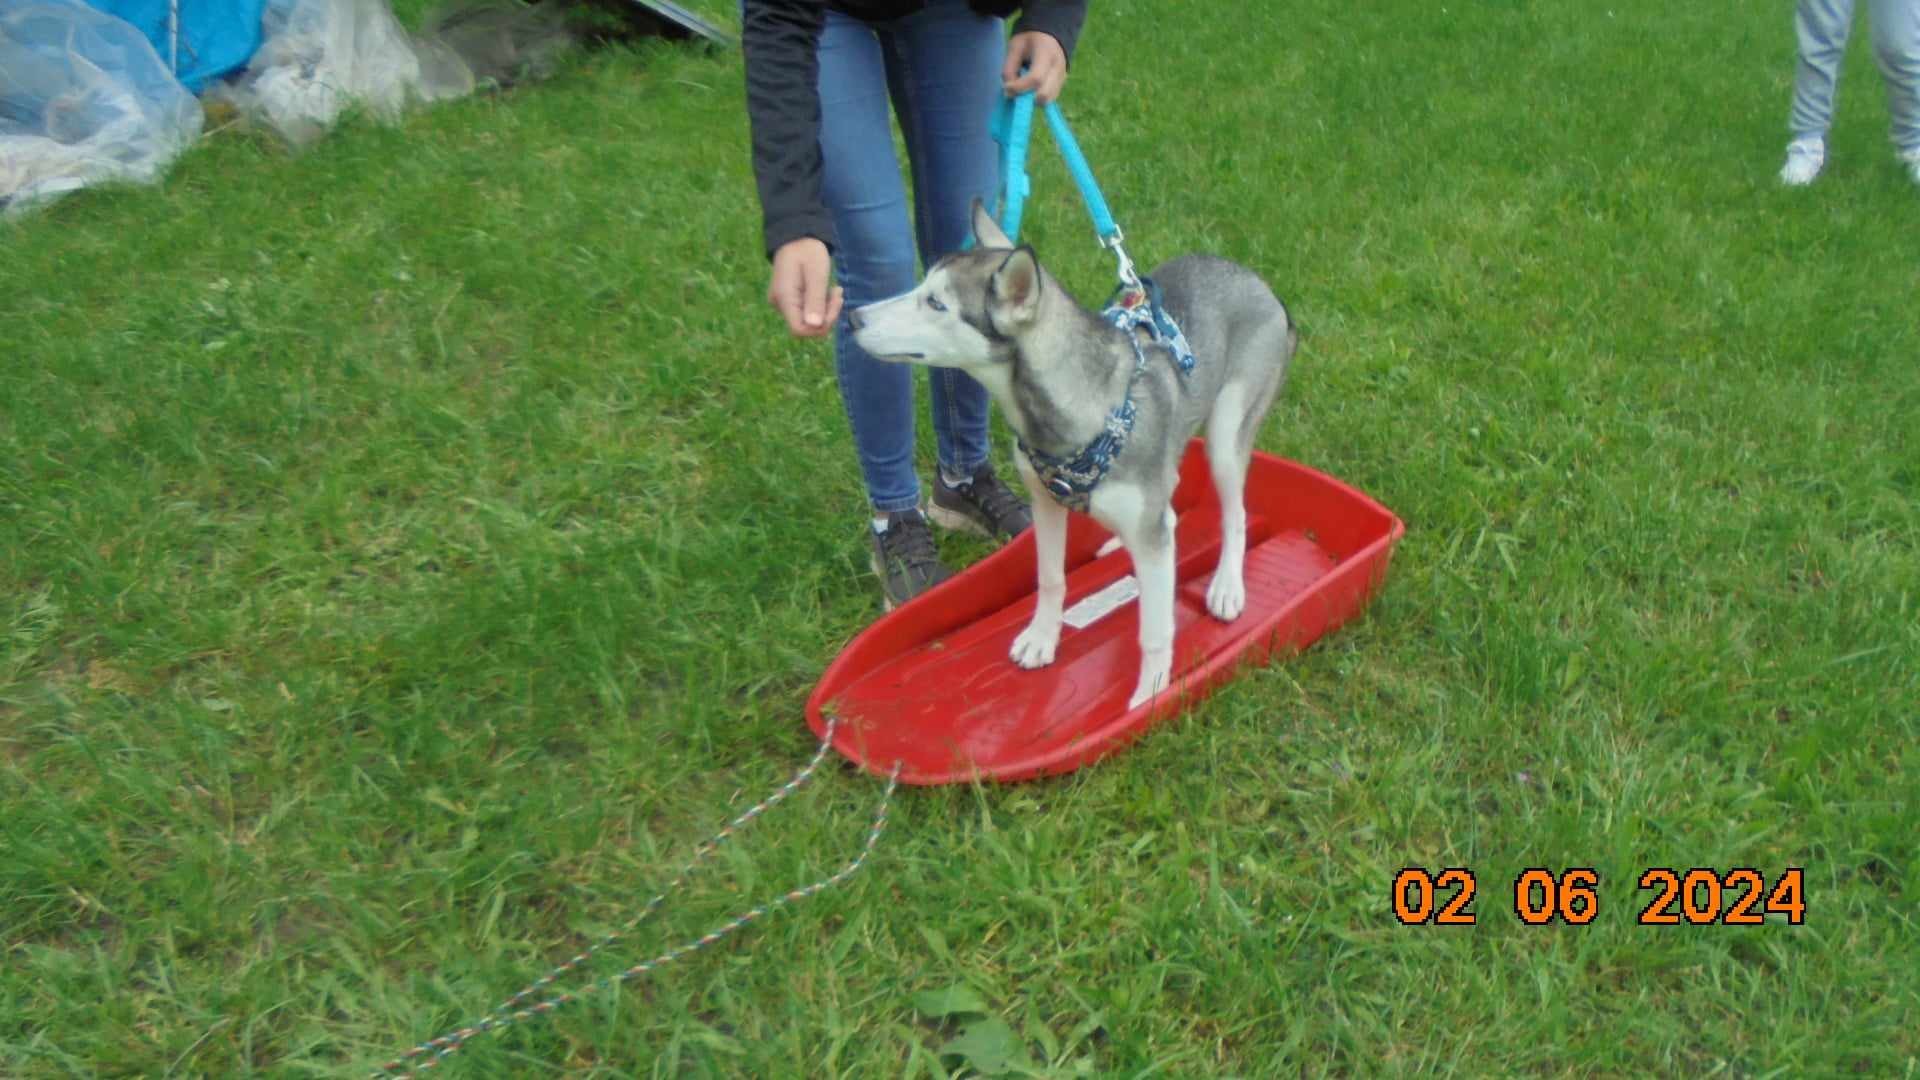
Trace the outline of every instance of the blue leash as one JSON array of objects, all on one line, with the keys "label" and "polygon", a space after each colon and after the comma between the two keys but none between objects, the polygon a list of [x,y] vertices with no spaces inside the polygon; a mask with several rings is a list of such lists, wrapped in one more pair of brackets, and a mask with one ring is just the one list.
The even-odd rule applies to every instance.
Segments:
[{"label": "blue leash", "polygon": [[[990,132],[1001,147],[1001,185],[998,220],[1007,237],[1017,242],[1025,202],[1031,191],[1031,181],[1026,168],[1033,123],[1034,95],[1031,91],[1000,101],[990,122]],[[1122,283],[1137,287],[1140,280],[1124,248],[1124,235],[1110,209],[1088,163],[1057,102],[1049,102],[1044,108],[1045,117],[1068,171],[1085,202],[1101,245],[1115,253]]]},{"label": "blue leash", "polygon": [[[1019,444],[1042,484],[1054,499],[1068,509],[1087,512],[1094,491],[1131,438],[1136,414],[1133,389],[1150,364],[1140,334],[1166,349],[1168,358],[1181,378],[1189,376],[1196,360],[1180,328],[1161,305],[1158,287],[1139,276],[1124,247],[1124,236],[1057,102],[1046,104],[1044,113],[1066,166],[1087,207],[1101,245],[1113,252],[1118,262],[1119,287],[1101,317],[1124,332],[1135,353],[1135,365],[1120,404],[1110,410],[1100,435],[1068,457],[1042,453],[1021,440]],[[1000,227],[1016,244],[1024,206],[1032,187],[1026,168],[1033,119],[1034,95],[1031,91],[1000,102],[990,121],[990,130],[1001,149]]]},{"label": "blue leash", "polygon": [[1025,201],[1031,191],[1031,182],[1025,168],[1032,127],[1032,118],[1035,101],[1032,91],[1010,98],[1002,98],[990,122],[990,132],[1001,149],[999,207],[999,224],[1009,238],[1017,241]]},{"label": "blue leash", "polygon": [[1087,161],[1069,127],[1057,102],[1050,102],[1045,108],[1047,121],[1069,172],[1080,191],[1094,222],[1095,229],[1103,244],[1112,245],[1122,240],[1121,229],[1113,217]]}]

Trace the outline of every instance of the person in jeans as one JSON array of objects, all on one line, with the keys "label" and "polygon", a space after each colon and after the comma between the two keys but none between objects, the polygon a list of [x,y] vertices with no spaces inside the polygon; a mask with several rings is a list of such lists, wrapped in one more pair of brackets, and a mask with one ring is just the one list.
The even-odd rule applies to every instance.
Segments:
[{"label": "person in jeans", "polygon": [[[832,336],[839,384],[871,505],[873,563],[890,609],[949,576],[935,551],[914,467],[913,367],[876,360],[859,348],[840,317],[843,310],[913,289],[922,266],[960,248],[970,233],[970,206],[976,196],[991,205],[998,192],[998,149],[988,125],[999,96],[1032,90],[1043,104],[1059,95],[1086,7],[1082,0],[742,0],[748,110],[766,250],[772,263],[769,298],[795,336]],[[937,522],[1006,538],[1029,526],[1029,507],[996,476],[989,460],[987,391],[963,372],[931,370],[932,414],[939,460],[929,510]],[[911,210],[895,151],[889,107],[905,139],[913,186]],[[1009,41],[1002,21],[1017,9],[1022,13]]]},{"label": "person in jeans", "polygon": [[[1790,187],[1811,183],[1825,164],[1825,137],[1832,120],[1838,75],[1851,28],[1854,0],[1799,0],[1796,15],[1798,62],[1790,116],[1791,140],[1779,179]],[[1887,86],[1892,138],[1898,158],[1915,182],[1920,184],[1920,0],[1868,0],[1875,56]]]}]

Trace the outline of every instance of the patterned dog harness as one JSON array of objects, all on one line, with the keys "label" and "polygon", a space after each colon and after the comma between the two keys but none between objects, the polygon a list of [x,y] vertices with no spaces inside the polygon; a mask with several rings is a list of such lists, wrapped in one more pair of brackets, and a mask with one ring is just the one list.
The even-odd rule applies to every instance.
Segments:
[{"label": "patterned dog harness", "polygon": [[1175,368],[1182,380],[1192,373],[1196,360],[1179,326],[1164,309],[1159,288],[1149,278],[1139,278],[1137,284],[1123,283],[1100,317],[1124,332],[1134,351],[1136,361],[1121,403],[1109,411],[1103,431],[1075,455],[1060,458],[1040,452],[1020,440],[1019,445],[1044,487],[1058,503],[1070,510],[1087,512],[1093,490],[1103,480],[1132,433],[1136,415],[1134,387],[1150,363],[1139,333],[1144,331],[1153,344],[1165,347]]}]

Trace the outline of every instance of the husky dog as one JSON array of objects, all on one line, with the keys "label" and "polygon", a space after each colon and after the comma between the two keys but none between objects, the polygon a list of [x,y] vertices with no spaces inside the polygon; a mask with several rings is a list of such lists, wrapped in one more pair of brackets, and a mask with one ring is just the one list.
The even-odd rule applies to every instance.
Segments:
[{"label": "husky dog", "polygon": [[[1128,709],[1144,704],[1169,684],[1174,632],[1175,552],[1171,499],[1186,441],[1204,422],[1207,457],[1221,507],[1223,548],[1207,594],[1209,612],[1229,622],[1243,613],[1246,530],[1243,488],[1255,433],[1283,383],[1298,338],[1283,304],[1254,272],[1222,258],[1195,255],[1174,259],[1148,274],[1191,350],[1192,370],[1184,374],[1162,336],[1122,328],[1083,308],[1041,268],[1031,247],[1015,248],[977,199],[973,209],[974,248],[940,260],[912,292],[851,311],[848,321],[861,348],[881,359],[963,369],[987,387],[1023,445],[1015,460],[1032,498],[1038,569],[1038,603],[1032,620],[1011,646],[1012,661],[1029,670],[1052,663],[1062,628],[1067,505],[1084,510],[1113,533],[1132,558],[1139,583],[1140,675]],[[1091,447],[1101,467],[1090,486],[1062,485],[1053,463],[1086,464]]]}]

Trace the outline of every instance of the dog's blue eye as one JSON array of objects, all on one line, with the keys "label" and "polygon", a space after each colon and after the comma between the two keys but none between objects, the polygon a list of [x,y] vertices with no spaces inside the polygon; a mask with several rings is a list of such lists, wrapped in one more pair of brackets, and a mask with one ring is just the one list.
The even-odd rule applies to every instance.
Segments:
[{"label": "dog's blue eye", "polygon": [[927,303],[929,307],[938,312],[944,312],[948,310],[946,305],[934,297],[928,296]]}]

